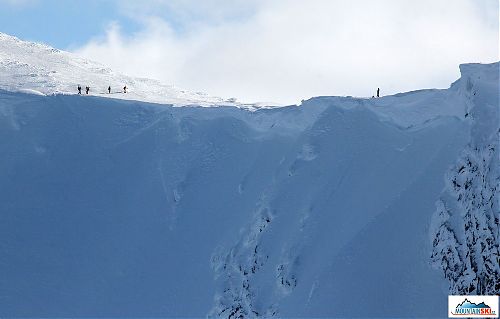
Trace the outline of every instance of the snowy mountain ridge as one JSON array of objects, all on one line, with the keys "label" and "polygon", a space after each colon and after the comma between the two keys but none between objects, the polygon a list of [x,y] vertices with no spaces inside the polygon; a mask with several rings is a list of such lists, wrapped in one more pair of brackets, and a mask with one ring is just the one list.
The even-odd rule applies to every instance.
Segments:
[{"label": "snowy mountain ridge", "polygon": [[[17,38],[0,32],[0,89],[29,93],[50,95],[55,94],[76,94],[78,85],[82,86],[84,95],[85,86],[91,86],[90,94],[98,96],[158,103],[180,105],[197,105],[208,106],[216,104],[221,105],[244,106],[233,99],[227,100],[221,98],[209,96],[203,93],[196,93],[178,89],[171,85],[166,85],[155,80],[130,77],[116,72],[96,62],[79,57],[74,54],[53,48],[45,44],[23,41]],[[128,94],[122,94],[125,84],[128,88]],[[110,85],[112,89],[112,94],[108,94],[107,89]]]},{"label": "snowy mountain ridge", "polygon": [[[84,76],[103,85],[108,79],[81,61],[36,44],[34,51],[45,68],[35,67],[20,52],[30,52],[30,44],[0,38],[0,155],[0,206],[0,316],[49,317],[205,317],[237,318],[260,317],[447,317],[447,295],[451,293],[498,293],[499,209],[498,121],[499,109],[499,63],[461,65],[462,77],[445,90],[422,90],[374,99],[346,97],[314,97],[297,106],[275,108],[230,106],[224,103],[201,104],[220,107],[175,107],[165,102],[163,92],[156,103],[148,103],[148,92],[132,101],[97,96],[81,97],[70,93],[75,87],[62,85],[75,77],[62,72],[74,63]],[[47,95],[25,94],[26,90],[44,91]]]},{"label": "snowy mountain ridge", "polygon": [[[0,89],[35,94],[51,95],[56,94],[76,94],[78,85],[82,86],[84,95],[84,89],[87,85],[91,87],[90,95],[165,104],[172,104],[178,106],[192,105],[205,106],[234,106],[251,110],[267,107],[263,103],[247,104],[242,104],[233,99],[225,99],[208,96],[202,93],[194,93],[178,89],[173,86],[162,84],[155,80],[135,78],[120,74],[96,62],[87,60],[70,53],[53,48],[47,45],[20,40],[17,38],[0,32]],[[397,94],[379,99],[344,97],[329,97],[313,98],[312,103],[329,105],[334,104],[344,108],[349,108],[361,106],[373,111],[383,119],[393,121],[399,125],[407,128],[424,123],[441,116],[455,116],[461,119],[467,111],[460,96],[455,94],[447,94],[447,90],[424,90]],[[129,92],[123,95],[122,90],[123,85],[127,85]],[[112,94],[107,94],[107,86],[112,86]],[[303,105],[311,104],[308,100]],[[439,104],[439,109],[433,106]],[[419,98],[418,102],[415,97]]]}]

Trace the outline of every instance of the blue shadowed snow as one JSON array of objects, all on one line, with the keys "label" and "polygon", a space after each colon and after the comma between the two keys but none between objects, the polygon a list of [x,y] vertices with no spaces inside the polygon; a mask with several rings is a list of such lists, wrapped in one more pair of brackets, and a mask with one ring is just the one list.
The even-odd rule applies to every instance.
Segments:
[{"label": "blue shadowed snow", "polygon": [[[0,34],[4,54],[0,62],[0,182],[0,317],[227,317],[446,317],[448,292],[473,288],[477,291],[493,291],[498,241],[498,190],[490,185],[498,181],[495,147],[498,143],[498,63],[461,65],[462,77],[447,90],[423,90],[374,99],[343,97],[316,97],[296,106],[266,108],[179,90],[153,81],[126,77],[94,63],[51,48]],[[113,81],[113,87],[130,82],[131,93],[107,95],[99,91]],[[69,95],[82,78],[94,88],[90,96]],[[471,238],[485,244],[487,257],[479,254],[476,247],[459,244]],[[463,260],[468,253],[475,253],[475,267]],[[474,220],[479,226],[465,232],[464,223]],[[484,197],[480,206],[475,205],[479,196]]]},{"label": "blue shadowed snow", "polygon": [[[451,118],[439,118],[417,129],[401,129],[360,106],[348,109],[314,101],[303,106],[251,112],[235,108],[180,108],[136,102],[77,96],[38,96],[0,92],[0,127],[1,169],[0,236],[2,260],[0,264],[2,294],[0,301],[3,316],[191,316],[218,315],[238,295],[243,308],[262,314],[274,311],[284,316],[348,316],[353,306],[370,316],[399,315],[440,315],[447,295],[426,263],[426,230],[436,196],[443,187],[443,173],[463,147],[468,131],[464,122]],[[364,312],[393,299],[400,305],[397,311],[379,306],[376,313]],[[424,310],[415,308],[423,299],[430,304]],[[293,121],[311,125],[287,127]]]}]

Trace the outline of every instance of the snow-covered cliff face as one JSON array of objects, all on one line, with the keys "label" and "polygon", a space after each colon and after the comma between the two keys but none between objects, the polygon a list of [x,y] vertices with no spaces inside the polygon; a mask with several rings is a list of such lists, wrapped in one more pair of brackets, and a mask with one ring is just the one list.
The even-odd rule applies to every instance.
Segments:
[{"label": "snow-covered cliff face", "polygon": [[[462,77],[449,90],[423,90],[375,99],[343,97],[320,97],[305,101],[302,105],[277,108],[210,107],[181,107],[91,96],[26,94],[17,91],[40,90],[1,72],[0,98],[0,274],[0,316],[111,316],[266,317],[446,317],[448,291],[497,292],[498,255],[498,63],[489,65],[462,65]],[[17,67],[11,65],[2,70],[16,74]],[[94,79],[92,71],[83,72]],[[38,73],[34,78],[45,79]]]},{"label": "snow-covered cliff face", "polygon": [[431,259],[435,267],[443,272],[450,285],[450,293],[461,294],[498,295],[500,291],[500,228],[499,183],[500,179],[499,160],[499,139],[500,127],[498,102],[500,89],[498,64],[484,66],[472,65],[461,65],[462,79],[452,87],[467,101],[471,126],[471,133],[468,145],[461,153],[457,161],[446,174],[446,187],[438,202],[430,235],[433,247]]}]

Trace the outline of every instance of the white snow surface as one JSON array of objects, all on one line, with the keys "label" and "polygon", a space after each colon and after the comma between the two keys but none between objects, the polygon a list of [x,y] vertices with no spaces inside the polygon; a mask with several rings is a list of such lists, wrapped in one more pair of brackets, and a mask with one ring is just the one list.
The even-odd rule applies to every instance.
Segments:
[{"label": "white snow surface", "polygon": [[[157,84],[158,92],[147,91],[142,82],[128,78],[134,101],[104,98],[108,95],[80,96],[72,94],[81,78],[106,88],[109,80],[124,83],[124,77],[61,51],[0,35],[0,268],[0,317],[51,317],[321,317],[447,317],[448,280],[431,266],[430,223],[445,185],[447,173],[471,140],[498,138],[498,134],[484,136],[476,131],[478,119],[491,118],[481,124],[498,133],[498,89],[498,63],[461,65],[462,77],[447,90],[423,90],[375,99],[344,97],[316,97],[296,106],[273,108],[237,105],[199,97],[199,107],[194,102],[198,97],[179,95],[179,91]],[[480,94],[481,99],[471,99],[472,92]]]},{"label": "white snow surface", "polygon": [[[77,86],[80,85],[84,95],[86,86],[90,86],[90,95],[110,97],[120,99],[136,100],[178,105],[189,105],[193,104],[205,106],[218,105],[243,105],[232,99],[224,99],[197,92],[197,93],[181,90],[171,85],[166,85],[155,80],[130,77],[116,72],[96,62],[82,58],[74,54],[53,48],[48,45],[24,41],[12,36],[0,32],[0,89],[15,91],[29,90],[36,94],[77,94]],[[126,84],[129,93],[123,95],[123,88]],[[107,94],[108,85],[112,88],[111,94]]]},{"label": "white snow surface", "polygon": [[[240,103],[234,98],[225,99],[216,97],[212,97],[200,92],[196,93],[178,89],[171,85],[163,84],[155,80],[140,78],[133,78],[116,72],[96,62],[79,57],[74,54],[56,49],[44,44],[23,41],[15,37],[0,32],[0,89],[35,94],[53,95],[58,94],[76,94],[78,85],[82,86],[82,94],[85,95],[85,87],[90,86],[90,95],[118,99],[123,99],[174,105],[175,106],[233,106],[253,110],[261,108],[269,108],[273,106],[260,102],[249,104]],[[361,105],[376,112],[377,115],[404,127],[410,127],[441,116],[454,116],[461,118],[465,112],[463,102],[458,95],[443,94],[442,90],[425,90],[426,94],[422,94],[418,91],[399,94],[378,99],[343,97],[326,97],[322,99],[321,103],[336,104],[343,108],[351,108]],[[124,94],[122,89],[126,84],[129,93]],[[108,94],[107,87],[112,86],[112,93]],[[315,103],[320,102],[317,98]]]}]

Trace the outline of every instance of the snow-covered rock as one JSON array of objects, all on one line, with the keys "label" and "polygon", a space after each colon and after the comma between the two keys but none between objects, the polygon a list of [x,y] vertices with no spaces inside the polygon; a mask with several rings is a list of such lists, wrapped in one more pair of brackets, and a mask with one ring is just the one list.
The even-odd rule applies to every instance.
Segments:
[{"label": "snow-covered rock", "polygon": [[432,261],[436,268],[442,271],[450,284],[450,293],[464,295],[498,295],[500,291],[500,198],[499,135],[500,131],[499,112],[499,73],[498,63],[484,66],[476,65],[461,65],[462,79],[453,86],[468,104],[467,115],[470,119],[471,131],[469,143],[462,152],[455,165],[451,167],[446,176],[446,186],[441,198],[438,202],[431,233],[431,239],[433,244]]},{"label": "snow-covered rock", "polygon": [[[106,87],[108,79],[124,80],[110,71],[97,72],[92,63],[34,43],[34,52],[46,54],[39,63],[24,56],[31,44],[3,35],[0,40],[0,273],[0,316],[183,317],[446,317],[448,292],[464,292],[472,283],[474,292],[499,292],[491,278],[498,273],[498,192],[498,65],[462,65],[462,77],[447,90],[423,90],[375,99],[343,97],[316,97],[296,106],[273,108],[230,105],[207,99],[200,104],[220,107],[176,107],[147,101],[170,103],[180,95],[143,91],[131,101],[71,94],[81,78]],[[129,82],[130,91],[143,90],[136,82]],[[60,62],[65,67],[51,69]]]}]

